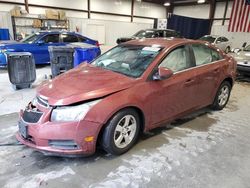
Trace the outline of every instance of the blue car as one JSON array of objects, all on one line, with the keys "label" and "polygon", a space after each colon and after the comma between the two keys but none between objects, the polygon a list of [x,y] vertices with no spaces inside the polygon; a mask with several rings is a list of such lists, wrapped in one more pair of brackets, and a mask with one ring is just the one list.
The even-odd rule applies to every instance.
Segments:
[{"label": "blue car", "polygon": [[79,42],[86,43],[94,45],[99,46],[99,45],[98,41],[85,37],[79,34],[74,32],[56,31],[42,31],[37,33],[36,33],[29,36],[18,42],[13,41],[13,42],[8,41],[0,43],[0,66],[3,67],[7,65],[6,54],[4,53],[9,52],[28,52],[32,53],[35,59],[35,63],[38,64],[48,64],[50,61],[49,53],[48,48],[50,46],[62,46],[66,45],[70,43]]}]

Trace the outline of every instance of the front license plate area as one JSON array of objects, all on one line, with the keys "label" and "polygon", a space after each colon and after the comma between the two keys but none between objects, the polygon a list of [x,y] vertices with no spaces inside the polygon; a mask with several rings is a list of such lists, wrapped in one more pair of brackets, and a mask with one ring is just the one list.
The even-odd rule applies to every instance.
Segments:
[{"label": "front license plate area", "polygon": [[27,131],[27,127],[26,123],[24,123],[21,119],[18,123],[19,133],[25,138],[29,137],[28,136]]}]

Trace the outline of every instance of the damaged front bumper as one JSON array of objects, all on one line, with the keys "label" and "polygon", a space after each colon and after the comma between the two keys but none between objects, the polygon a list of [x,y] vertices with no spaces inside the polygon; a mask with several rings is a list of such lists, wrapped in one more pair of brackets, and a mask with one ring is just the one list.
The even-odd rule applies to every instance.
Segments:
[{"label": "damaged front bumper", "polygon": [[[97,137],[101,127],[100,123],[97,123],[83,120],[76,122],[52,122],[48,119],[50,119],[51,109],[45,109],[48,110],[43,112],[39,111],[21,111],[19,120],[18,124],[19,130],[16,134],[16,137],[18,141],[25,145],[41,152],[46,155],[61,156],[66,156],[70,157],[77,156],[85,156],[90,155],[94,153],[96,149],[96,145]],[[87,138],[93,138],[91,139],[85,139]]]}]

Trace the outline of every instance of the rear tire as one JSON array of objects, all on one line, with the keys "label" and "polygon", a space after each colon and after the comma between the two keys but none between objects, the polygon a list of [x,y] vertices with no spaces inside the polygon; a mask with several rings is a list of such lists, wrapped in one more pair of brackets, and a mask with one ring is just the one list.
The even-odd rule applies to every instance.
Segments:
[{"label": "rear tire", "polygon": [[102,135],[102,137],[101,144],[103,149],[107,152],[114,155],[120,155],[128,151],[136,142],[138,138],[140,127],[140,121],[138,113],[133,109],[129,108],[118,112],[110,119],[106,126]]},{"label": "rear tire", "polygon": [[214,110],[222,110],[227,104],[230,97],[231,90],[232,88],[231,84],[227,81],[224,81],[220,86],[217,92],[213,103],[211,107]]}]

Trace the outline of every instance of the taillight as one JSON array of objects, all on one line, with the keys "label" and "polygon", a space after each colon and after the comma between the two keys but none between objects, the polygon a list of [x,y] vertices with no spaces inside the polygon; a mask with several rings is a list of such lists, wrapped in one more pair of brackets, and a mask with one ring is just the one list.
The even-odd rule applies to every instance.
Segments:
[{"label": "taillight", "polygon": [[99,47],[100,45],[98,41],[97,40],[95,45]]}]

